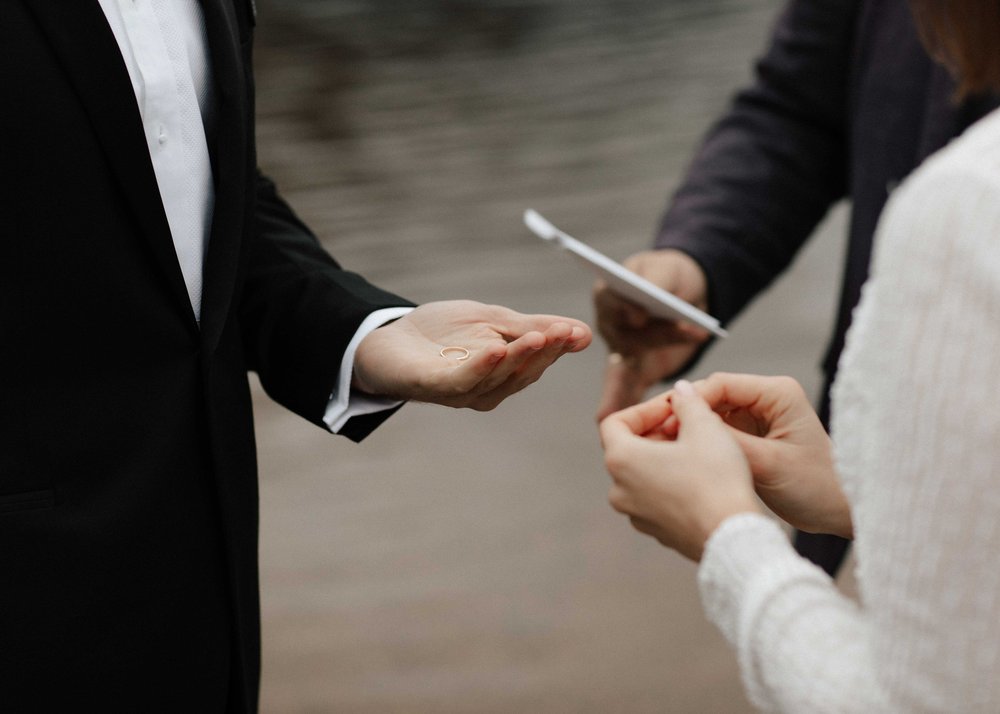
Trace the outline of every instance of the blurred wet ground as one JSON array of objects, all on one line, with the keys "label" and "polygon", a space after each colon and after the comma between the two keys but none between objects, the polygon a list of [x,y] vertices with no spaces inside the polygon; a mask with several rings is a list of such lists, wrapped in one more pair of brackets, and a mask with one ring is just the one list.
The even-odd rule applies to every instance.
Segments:
[{"label": "blurred wet ground", "polygon": [[[324,434],[255,393],[261,469],[261,543],[264,650],[262,712],[746,712],[733,654],[701,614],[692,565],[636,533],[606,505],[607,484],[593,420],[605,351],[597,341],[586,353],[567,357],[527,391],[486,414],[409,404],[360,446]],[[776,0],[585,1],[581,0],[438,0],[418,4],[393,1],[258,0],[258,102],[260,163],[341,263],[416,301],[461,297],[591,320],[588,275],[522,229],[519,216],[528,206],[618,260],[647,246],[660,213],[700,134],[747,76],[780,3]],[[834,214],[788,275],[744,315],[698,369],[793,374],[814,394],[839,274],[843,210]]]}]

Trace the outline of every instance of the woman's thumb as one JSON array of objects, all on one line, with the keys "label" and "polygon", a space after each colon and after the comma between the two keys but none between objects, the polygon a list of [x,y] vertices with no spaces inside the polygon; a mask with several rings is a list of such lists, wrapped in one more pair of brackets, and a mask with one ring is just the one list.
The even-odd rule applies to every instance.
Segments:
[{"label": "woman's thumb", "polygon": [[734,438],[747,459],[752,471],[755,475],[766,475],[771,465],[773,444],[765,438],[749,434],[737,428],[729,426],[729,432]]},{"label": "woman's thumb", "polygon": [[671,398],[671,407],[679,422],[679,430],[683,432],[707,423],[712,424],[717,423],[721,425],[721,420],[708,404],[687,380],[679,380],[675,383]]}]

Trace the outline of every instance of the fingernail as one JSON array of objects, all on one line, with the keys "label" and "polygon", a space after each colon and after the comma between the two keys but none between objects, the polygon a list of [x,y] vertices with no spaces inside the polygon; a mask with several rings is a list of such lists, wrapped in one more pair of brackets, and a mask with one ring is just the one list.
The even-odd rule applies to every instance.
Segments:
[{"label": "fingernail", "polygon": [[690,382],[682,379],[675,382],[674,389],[676,392],[684,396],[691,396],[695,394],[695,390]]}]

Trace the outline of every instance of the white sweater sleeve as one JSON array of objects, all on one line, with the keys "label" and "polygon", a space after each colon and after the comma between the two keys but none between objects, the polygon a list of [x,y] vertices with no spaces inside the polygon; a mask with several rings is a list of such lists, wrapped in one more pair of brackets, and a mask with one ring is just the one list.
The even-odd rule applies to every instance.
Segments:
[{"label": "white sweater sleeve", "polygon": [[757,514],[742,514],[726,520],[711,537],[698,574],[705,610],[737,651],[742,676],[751,703],[766,711],[798,712],[884,712],[885,694],[872,684],[866,644],[866,620],[856,604],[836,592],[829,575],[796,554],[776,522]]},{"label": "white sweater sleeve", "polygon": [[861,607],[842,597],[824,574],[797,556],[777,526],[762,516],[737,516],[725,521],[709,540],[698,576],[706,612],[736,649],[746,687],[754,704],[762,709],[787,712],[1000,711],[1000,341],[1000,141],[996,123],[936,158],[896,192],[878,233],[876,259],[848,343],[834,395],[833,433],[839,470],[853,509]]}]

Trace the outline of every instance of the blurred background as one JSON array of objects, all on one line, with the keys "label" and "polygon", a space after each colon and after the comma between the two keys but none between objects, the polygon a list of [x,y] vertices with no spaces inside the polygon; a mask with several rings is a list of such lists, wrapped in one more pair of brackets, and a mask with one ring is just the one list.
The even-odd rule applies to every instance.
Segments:
[{"label": "blurred background", "polygon": [[[606,502],[607,485],[594,419],[606,351],[597,339],[589,351],[564,358],[534,386],[487,414],[409,404],[360,446],[326,434],[277,407],[254,387],[260,457],[263,626],[262,712],[747,712],[733,655],[701,612],[692,565],[635,531]],[[570,233],[618,260],[648,246],[662,210],[702,133],[749,74],[781,3],[773,0],[260,0],[256,49],[260,163],[340,262],[416,302],[462,297],[592,321],[589,274],[522,228],[521,213],[532,206]],[[836,209],[784,279],[731,326],[731,337],[713,348],[694,376],[717,370],[792,374],[814,395],[840,273],[844,209]]]}]

